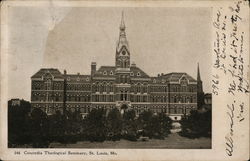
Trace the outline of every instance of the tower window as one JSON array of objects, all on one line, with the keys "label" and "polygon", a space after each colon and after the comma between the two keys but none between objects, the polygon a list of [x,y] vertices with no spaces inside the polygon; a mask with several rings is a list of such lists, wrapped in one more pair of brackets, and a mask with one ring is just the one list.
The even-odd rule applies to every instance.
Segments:
[{"label": "tower window", "polygon": [[122,55],[126,55],[126,51],[122,51]]},{"label": "tower window", "polygon": [[141,75],[140,72],[137,72],[137,76],[140,76]]},{"label": "tower window", "polygon": [[113,71],[112,72],[111,70],[110,75],[113,75]]},{"label": "tower window", "polygon": [[105,71],[104,70],[103,75],[107,75],[107,72]]}]

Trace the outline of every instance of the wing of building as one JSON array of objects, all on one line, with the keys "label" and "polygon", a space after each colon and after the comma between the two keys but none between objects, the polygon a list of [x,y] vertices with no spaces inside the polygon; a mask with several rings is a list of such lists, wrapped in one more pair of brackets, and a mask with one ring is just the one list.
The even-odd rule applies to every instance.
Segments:
[{"label": "wing of building", "polygon": [[48,114],[53,114],[58,110],[63,112],[65,110],[78,110],[84,115],[91,111],[92,108],[108,108],[106,109],[118,108],[122,113],[126,110],[130,109],[134,109],[137,115],[138,114],[145,110],[151,110],[155,113],[163,112],[170,116],[173,120],[179,120],[184,115],[189,114],[192,109],[197,109],[198,95],[199,93],[203,93],[202,88],[202,83],[200,79],[199,68],[197,76],[198,80],[196,80],[186,73],[174,73],[162,74],[155,77],[151,77],[134,64],[130,64],[130,55],[131,55],[125,31],[126,27],[122,15],[119,38],[117,44],[115,54],[115,66],[102,66],[97,69],[97,64],[94,62],[91,63],[91,68],[90,75],[73,74],[62,73],[57,69],[49,68],[41,69],[31,77],[32,84],[31,97],[31,103],[33,108],[40,108]]}]

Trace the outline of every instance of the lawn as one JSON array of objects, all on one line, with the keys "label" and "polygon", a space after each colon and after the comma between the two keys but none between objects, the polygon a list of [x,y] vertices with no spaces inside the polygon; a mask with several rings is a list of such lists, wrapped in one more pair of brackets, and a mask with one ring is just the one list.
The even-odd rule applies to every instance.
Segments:
[{"label": "lawn", "polygon": [[51,143],[50,146],[52,148],[98,148],[103,149],[101,148],[122,149],[132,148],[137,149],[146,149],[157,148],[178,149],[211,149],[211,138],[203,138],[205,137],[195,139],[191,139],[184,137],[179,136],[177,133],[172,133],[174,134],[171,134],[163,140],[154,139],[150,139],[147,141],[138,141],[134,142],[125,140],[115,141],[95,142],[84,141],[82,142],[78,142],[75,144],[69,144]]}]

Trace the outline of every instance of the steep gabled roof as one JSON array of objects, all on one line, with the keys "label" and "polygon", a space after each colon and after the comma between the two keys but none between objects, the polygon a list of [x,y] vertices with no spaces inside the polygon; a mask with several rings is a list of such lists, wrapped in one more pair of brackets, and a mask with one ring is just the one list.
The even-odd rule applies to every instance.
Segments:
[{"label": "steep gabled roof", "polygon": [[115,76],[115,71],[116,67],[114,66],[102,66],[94,73],[94,77],[99,77],[97,76],[106,77],[115,77],[114,74]]},{"label": "steep gabled roof", "polygon": [[90,80],[91,76],[90,75],[86,75],[74,74],[68,74],[64,76],[67,81],[67,82],[74,83],[90,83],[91,79]]},{"label": "steep gabled roof", "polygon": [[59,70],[54,68],[43,68],[41,69],[30,78],[42,78],[42,76],[49,73],[50,74],[56,79],[62,79],[63,77],[63,76]]},{"label": "steep gabled roof", "polygon": [[131,72],[133,72],[133,73],[131,76],[130,74],[131,78],[150,78],[148,74],[147,74],[142,70],[138,67],[136,66],[131,66],[130,70],[131,68]]},{"label": "steep gabled roof", "polygon": [[160,77],[164,78],[170,82],[178,82],[181,78],[181,77],[185,76],[189,81],[190,82],[196,82],[196,80],[192,77],[186,73],[180,72],[173,72],[171,73],[165,74],[161,76]]}]

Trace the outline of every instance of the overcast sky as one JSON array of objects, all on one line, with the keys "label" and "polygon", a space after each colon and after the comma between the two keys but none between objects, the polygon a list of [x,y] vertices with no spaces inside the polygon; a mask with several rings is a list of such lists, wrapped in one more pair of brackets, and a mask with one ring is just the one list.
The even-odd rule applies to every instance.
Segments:
[{"label": "overcast sky", "polygon": [[24,7],[11,7],[9,11],[8,23],[9,27],[8,82],[8,98],[22,98],[30,101],[31,87],[31,82],[30,77],[38,71],[41,67],[58,68],[62,73],[64,68],[69,73],[73,73],[90,74],[90,65],[92,61],[97,62],[97,69],[102,65],[115,65],[115,49],[119,34],[119,27],[121,19],[121,14],[124,10],[127,39],[129,42],[131,57],[131,61],[151,76],[155,76],[159,73],[181,72],[185,72],[196,79],[197,73],[197,64],[199,61],[201,76],[205,92],[211,92],[211,34],[211,8],[110,8],[106,7],[100,8],[82,8],[84,7],[72,8]]}]

